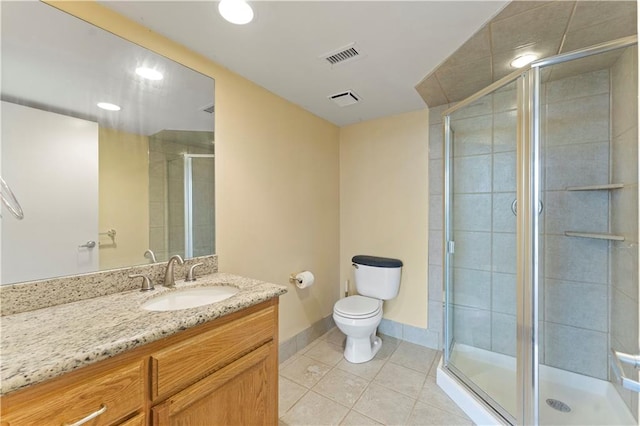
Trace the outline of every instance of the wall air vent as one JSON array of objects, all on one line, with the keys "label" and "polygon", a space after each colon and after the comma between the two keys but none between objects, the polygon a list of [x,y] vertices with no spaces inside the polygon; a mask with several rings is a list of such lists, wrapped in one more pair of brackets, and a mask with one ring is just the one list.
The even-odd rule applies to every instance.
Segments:
[{"label": "wall air vent", "polygon": [[356,48],[355,43],[352,43],[347,46],[320,56],[320,58],[325,60],[332,66],[363,57],[362,51],[358,48]]},{"label": "wall air vent", "polygon": [[214,112],[214,105],[211,105],[202,109],[203,111],[209,113],[209,114],[213,114]]},{"label": "wall air vent", "polygon": [[355,104],[360,101],[360,97],[351,91],[347,91],[339,93],[329,96],[329,100],[330,99],[335,102],[338,106],[343,107]]}]

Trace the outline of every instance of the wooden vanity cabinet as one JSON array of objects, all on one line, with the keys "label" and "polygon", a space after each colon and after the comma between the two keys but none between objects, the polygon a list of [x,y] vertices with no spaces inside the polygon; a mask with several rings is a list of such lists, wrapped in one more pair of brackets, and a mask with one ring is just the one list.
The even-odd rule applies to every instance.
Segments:
[{"label": "wooden vanity cabinet", "polygon": [[269,425],[278,423],[277,408],[278,399],[277,302],[269,306],[247,310],[241,317],[221,324],[177,344],[173,344],[153,353],[150,360],[151,378],[152,426],[180,425],[199,426],[228,425]]},{"label": "wooden vanity cabinet", "polygon": [[106,366],[97,364],[91,368],[91,372],[81,371],[68,377],[63,376],[53,381],[30,387],[19,393],[2,398],[0,417],[2,426],[30,425],[56,425],[73,424],[95,412],[96,418],[84,424],[95,425],[118,425],[138,413],[144,416],[143,410],[145,399],[145,386],[144,361],[135,360],[114,366],[110,363]]},{"label": "wooden vanity cabinet", "polygon": [[273,299],[187,330],[57,378],[1,397],[0,426],[71,424],[106,405],[107,409],[85,425],[153,426],[176,425],[201,426],[228,425],[269,425],[278,423],[278,345],[277,341],[278,297]]},{"label": "wooden vanity cabinet", "polygon": [[195,384],[176,394],[164,402],[152,408],[153,425],[161,426],[170,425],[256,425],[276,424],[277,420],[277,366],[272,365],[277,356],[277,346],[270,342],[206,377]]}]

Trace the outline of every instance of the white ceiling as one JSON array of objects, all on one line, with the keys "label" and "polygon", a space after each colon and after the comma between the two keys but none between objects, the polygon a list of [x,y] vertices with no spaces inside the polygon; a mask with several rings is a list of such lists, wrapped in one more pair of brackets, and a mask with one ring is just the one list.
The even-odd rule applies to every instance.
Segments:
[{"label": "white ceiling", "polygon": [[[225,21],[218,15],[216,1],[103,1],[103,5],[141,24],[182,44],[313,113],[340,126],[362,121],[425,108],[425,103],[414,88],[419,81],[459,47],[508,2],[502,1],[251,1],[255,14],[254,22],[244,26],[236,26]],[[318,57],[354,42],[366,57],[332,66]],[[361,103],[341,108],[329,100],[328,96],[350,89],[361,97]]]}]

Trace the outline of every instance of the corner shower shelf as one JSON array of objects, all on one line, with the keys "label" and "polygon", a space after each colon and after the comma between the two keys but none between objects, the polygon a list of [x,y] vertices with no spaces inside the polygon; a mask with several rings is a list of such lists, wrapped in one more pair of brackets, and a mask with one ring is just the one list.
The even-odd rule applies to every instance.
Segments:
[{"label": "corner shower shelf", "polygon": [[625,239],[623,236],[611,234],[603,233],[591,233],[581,232],[569,231],[565,231],[565,235],[571,237],[587,238],[596,239],[607,240],[620,241],[624,241]]},{"label": "corner shower shelf", "polygon": [[610,184],[599,185],[583,186],[574,186],[565,188],[568,191],[580,191],[603,190],[607,190],[620,189],[624,187],[624,183],[614,183]]}]

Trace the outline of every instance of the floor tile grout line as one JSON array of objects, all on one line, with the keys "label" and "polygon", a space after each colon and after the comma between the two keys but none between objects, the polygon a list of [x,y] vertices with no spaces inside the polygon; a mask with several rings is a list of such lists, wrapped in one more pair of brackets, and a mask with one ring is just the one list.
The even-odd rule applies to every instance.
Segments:
[{"label": "floor tile grout line", "polygon": [[[422,381],[422,385],[420,386],[420,390],[418,393],[418,395],[413,402],[413,406],[411,407],[411,411],[409,412],[409,416],[405,421],[405,423],[409,421],[413,415],[413,414],[416,409],[416,404],[417,406],[419,401],[420,403],[420,394],[421,396],[423,389],[424,391],[424,386],[427,381],[427,379],[429,376],[429,370],[426,371],[428,372],[424,375],[424,379]],[[429,366],[429,369],[431,369],[431,366]]]},{"label": "floor tile grout line", "polygon": [[[303,387],[305,390],[296,400],[284,413],[281,417],[279,414],[278,419],[280,419],[283,417],[304,397],[311,389],[303,386]],[[286,378],[289,380],[291,379]],[[295,382],[294,382],[294,383],[298,384]]]},{"label": "floor tile grout line", "polygon": [[353,410],[357,413],[373,420],[378,423],[380,423],[384,424],[384,422],[380,422],[376,419],[369,417],[364,413],[362,413],[356,409],[355,408],[360,400],[362,400],[362,399],[367,391],[371,386],[372,382],[373,384],[375,379],[384,366],[388,361],[389,360],[385,360],[382,365],[380,369],[368,382],[365,388],[359,397],[353,405],[352,410]]},{"label": "floor tile grout line", "polygon": [[414,397],[410,395],[408,395],[395,389],[389,387],[379,382],[375,382],[375,384],[387,390],[394,392],[411,399],[417,399],[417,397]]},{"label": "floor tile grout line", "polygon": [[391,360],[389,360],[389,362],[395,365],[403,367],[413,371],[416,372],[423,374],[428,374],[430,370],[430,367],[426,372],[424,371],[419,370],[410,367]]},{"label": "floor tile grout line", "polygon": [[407,424],[408,422],[411,418],[415,410],[416,406],[418,402],[418,401],[417,397],[414,401],[414,402],[407,418],[406,418],[404,423]]},{"label": "floor tile grout line", "polygon": [[[359,412],[359,411],[352,409],[349,412],[349,413],[353,411],[354,412],[370,420],[379,424],[381,423],[371,417]],[[347,415],[348,417],[348,414]],[[346,416],[345,417],[346,419]]]},{"label": "floor tile grout line", "polygon": [[[371,384],[375,384],[383,388],[407,397],[414,400],[411,408],[409,411],[408,416],[404,421],[405,424],[410,419],[416,404],[418,398],[414,398],[399,391],[388,387],[379,382],[374,381],[379,375],[387,364],[391,363],[402,367],[409,368],[402,365],[395,363],[391,360],[392,355],[400,346],[402,342],[399,343],[385,361],[380,369],[373,378],[365,389],[369,388]],[[421,391],[424,384],[424,380],[422,384]],[[378,420],[372,419],[377,422]],[[364,391],[361,396],[364,395]],[[415,369],[411,371],[416,371]],[[365,414],[359,413],[363,415]],[[426,381],[426,375],[425,378]]]},{"label": "floor tile grout line", "polygon": [[347,407],[348,409],[344,416],[336,423],[340,426],[349,414],[351,410],[352,409]]},{"label": "floor tile grout line", "polygon": [[[354,402],[352,406],[350,407],[344,404],[337,400],[332,399],[314,390],[315,386],[317,386],[332,370],[336,368],[334,367],[323,376],[313,387],[308,390],[312,391],[312,389],[315,393],[333,401],[350,410],[354,409],[353,408],[357,403],[357,402],[362,396],[366,390],[369,386],[371,382],[367,380],[367,383],[361,394],[359,395],[358,399]],[[356,377],[360,378],[360,377],[353,374],[345,371],[344,370],[336,369],[338,370],[344,373],[345,373],[356,376]]]}]

